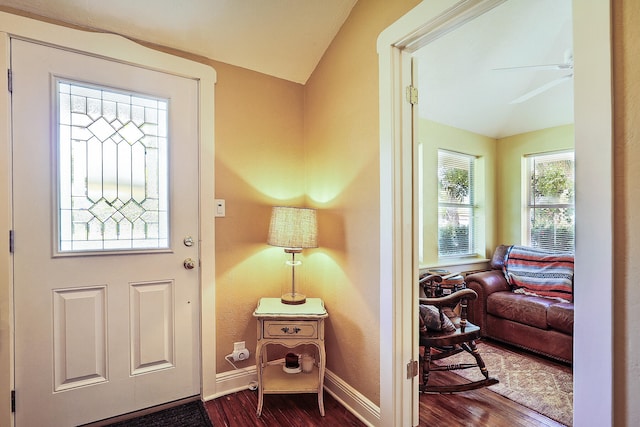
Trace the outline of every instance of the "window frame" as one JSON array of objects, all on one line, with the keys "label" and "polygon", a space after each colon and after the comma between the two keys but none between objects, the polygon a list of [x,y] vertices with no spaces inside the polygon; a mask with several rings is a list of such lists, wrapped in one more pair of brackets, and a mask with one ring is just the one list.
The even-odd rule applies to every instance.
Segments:
[{"label": "window frame", "polygon": [[[477,256],[477,242],[476,199],[477,163],[478,157],[471,154],[442,148],[438,148],[437,151],[437,192],[437,226],[438,230],[437,237],[437,256],[439,260],[447,260],[469,258]],[[468,248],[466,252],[448,253],[443,253],[441,246],[441,208],[468,209]],[[468,162],[469,181],[468,182],[468,195],[464,198],[468,198],[468,202],[442,201],[440,185],[441,181],[441,155],[456,157],[456,162]]]},{"label": "window frame", "polygon": [[[523,186],[525,188],[523,233],[522,240],[525,245],[537,247],[554,251],[575,251],[575,190],[576,186],[575,181],[575,150],[560,150],[558,151],[551,151],[532,154],[525,156],[525,172]],[[534,190],[533,176],[535,169],[535,159],[546,158],[556,157],[555,161],[569,160],[572,164],[572,175],[573,183],[571,191],[571,203],[554,203],[548,201],[544,203],[536,203],[536,198],[533,194]],[[532,237],[533,225],[533,217],[532,212],[538,209],[572,209],[571,222],[572,234],[571,239],[572,243],[570,248],[561,249],[553,248],[546,246],[535,245]],[[553,227],[557,227],[556,223]],[[549,162],[554,160],[548,160]]]},{"label": "window frame", "polygon": [[[141,253],[171,253],[169,192],[170,179],[167,161],[169,148],[168,123],[170,111],[170,99],[63,77],[55,76],[52,88],[55,101],[54,116],[56,130],[55,145],[55,180],[52,180],[53,194],[57,194],[54,206],[56,225],[54,229],[53,257],[63,257]],[[91,116],[97,120],[105,117],[103,110],[105,100],[117,105],[128,104],[144,110],[135,127],[156,126],[155,130],[142,132],[144,138],[156,138],[156,142],[151,146],[138,142],[144,146],[142,165],[144,178],[144,199],[136,202],[143,208],[141,217],[148,215],[155,217],[155,235],[140,237],[134,236],[134,225],[131,221],[130,237],[121,238],[118,230],[117,238],[105,236],[105,221],[99,220],[90,206],[78,207],[70,200],[79,197],[82,191],[74,193],[71,183],[77,177],[71,167],[72,146],[82,142],[86,147],[90,140],[87,136],[74,138],[73,129],[90,131],[87,123],[75,123],[73,117],[81,115]],[[84,211],[100,224],[102,239],[90,238],[88,222],[82,225],[87,227],[86,238],[78,239],[74,230],[74,216]],[[87,112],[80,114],[72,108],[71,101],[67,100],[67,112],[63,114],[63,98],[77,96],[88,99],[92,95],[100,104],[101,115],[97,117]],[[150,181],[148,150],[157,151],[155,161],[158,174],[150,186],[156,187],[155,201],[146,206],[152,198],[147,193]],[[116,195],[116,207],[106,200],[103,205],[112,207],[112,216],[119,213],[128,203],[137,201],[131,194],[129,199],[119,202],[120,196]],[[112,137],[101,140],[92,134],[92,138],[96,140],[101,151],[99,169],[104,168],[104,143]],[[147,108],[154,110],[163,116],[149,122]],[[119,130],[135,121],[130,112],[125,122],[120,124]],[[104,188],[107,178],[102,174],[94,184]],[[117,176],[119,164],[113,169],[117,188],[122,177]],[[89,189],[88,175],[81,180],[85,192]],[[90,200],[91,196],[87,192],[85,203],[99,204],[100,200]],[[123,117],[115,117],[113,122],[123,121]],[[130,178],[129,186],[133,186],[134,178]],[[85,155],[87,161],[91,157],[88,151]],[[125,144],[134,145],[120,137]],[[118,152],[116,158],[123,155]]]}]

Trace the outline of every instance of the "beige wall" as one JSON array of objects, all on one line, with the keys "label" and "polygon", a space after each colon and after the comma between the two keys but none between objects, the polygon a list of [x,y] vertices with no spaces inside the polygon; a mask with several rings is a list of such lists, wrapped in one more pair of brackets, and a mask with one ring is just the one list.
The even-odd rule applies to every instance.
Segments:
[{"label": "beige wall", "polygon": [[303,86],[226,64],[213,62],[217,75],[215,109],[215,166],[216,198],[226,199],[226,218],[216,218],[216,317],[217,372],[234,369],[223,357],[233,351],[233,342],[245,341],[252,354],[249,360],[235,363],[238,368],[255,365],[256,323],[252,315],[259,297],[280,297],[281,284],[291,279],[284,265],[283,249],[267,246],[266,241],[272,205],[303,205],[305,187],[303,159]]},{"label": "beige wall", "polygon": [[[222,372],[234,369],[223,357],[232,352],[234,341],[246,341],[247,348],[254,352],[256,341],[256,323],[252,315],[259,298],[265,296],[279,297],[282,283],[288,283],[290,271],[284,268],[284,254],[282,249],[268,246],[266,242],[271,206],[280,204],[303,205],[305,198],[303,124],[304,86],[181,51],[139,41],[146,46],[210,65],[216,70],[217,76],[215,107],[215,194],[210,196],[226,200],[226,217],[216,219],[216,325],[217,371]],[[251,357],[246,361],[236,363],[237,367],[253,366],[255,359]],[[17,11],[7,10],[35,19],[39,17]],[[305,280],[304,273],[300,279]]]},{"label": "beige wall", "polygon": [[499,244],[520,244],[522,236],[522,223],[523,203],[522,198],[523,190],[522,186],[523,162],[524,157],[531,154],[574,149],[574,128],[572,124],[525,133],[497,140],[498,160],[497,198],[498,206],[497,210],[498,238]]},{"label": "beige wall", "polygon": [[415,0],[390,1],[382,0],[367,0],[358,2],[305,87],[305,152],[307,171],[309,203],[320,208],[319,236],[321,248],[313,265],[318,295],[324,298],[330,315],[327,330],[327,367],[374,403],[379,404],[379,363],[380,345],[389,345],[379,342],[379,164],[378,71],[377,38],[382,31],[419,2]]},{"label": "beige wall", "polygon": [[[278,295],[283,273],[274,266],[278,250],[264,246],[270,205],[277,202],[306,203],[320,207],[320,248],[306,256],[307,278],[314,273],[309,293],[325,298],[330,314],[327,345],[329,368],[374,402],[379,401],[378,368],[379,343],[378,332],[378,189],[378,59],[375,51],[378,34],[419,1],[415,0],[390,1],[368,0],[360,1],[305,87],[214,62],[218,75],[216,107],[216,197],[227,198],[227,217],[216,219],[217,290],[218,369],[223,372],[228,366],[221,357],[230,352],[232,341],[246,338],[249,348],[255,348],[255,323],[250,315],[258,298],[264,295]],[[615,222],[614,237],[617,255],[614,260],[615,280],[615,355],[615,426],[640,425],[640,342],[634,315],[640,306],[640,289],[635,280],[640,274],[640,222],[636,218],[640,208],[640,133],[640,3],[635,0],[612,0],[614,51]],[[4,295],[0,307],[7,307]]]},{"label": "beige wall", "polygon": [[[150,47],[210,65],[216,70],[215,105],[215,193],[212,197],[226,200],[226,217],[215,218],[216,318],[216,369],[219,373],[235,369],[224,358],[233,351],[233,342],[244,341],[251,354],[248,360],[233,362],[238,369],[255,365],[256,322],[252,315],[260,297],[280,297],[283,285],[290,284],[290,272],[284,264],[286,258],[283,249],[266,245],[271,209],[274,205],[305,206],[305,177],[303,128],[304,90],[302,85],[245,69],[172,49],[149,44]],[[296,283],[309,287],[308,269],[301,268],[297,275]],[[303,260],[316,250],[303,252]],[[310,288],[309,296],[316,296]]]},{"label": "beige wall", "polygon": [[640,358],[640,336],[636,316],[640,308],[640,287],[637,282],[640,275],[640,190],[640,112],[640,17],[640,3],[636,0],[613,0],[614,110],[614,244],[615,251],[614,266],[614,400],[615,426],[633,426],[640,425]]},{"label": "beige wall", "polygon": [[[380,32],[416,4],[417,0],[394,2],[379,0],[358,3],[306,87],[187,53],[145,43],[150,47],[212,65],[217,71],[215,110],[215,196],[226,200],[226,218],[216,218],[216,359],[218,373],[233,369],[223,358],[232,351],[234,341],[244,340],[251,351],[255,350],[256,328],[252,313],[260,296],[280,296],[282,283],[288,283],[290,271],[283,268],[283,250],[265,245],[271,206],[278,204],[315,206],[319,208],[320,248],[306,251],[299,278],[309,295],[325,298],[330,315],[327,325],[327,367],[373,402],[379,404],[379,276],[377,267],[379,216],[378,62],[376,40]],[[251,357],[248,361],[235,363],[239,367],[252,366],[255,360]]]}]

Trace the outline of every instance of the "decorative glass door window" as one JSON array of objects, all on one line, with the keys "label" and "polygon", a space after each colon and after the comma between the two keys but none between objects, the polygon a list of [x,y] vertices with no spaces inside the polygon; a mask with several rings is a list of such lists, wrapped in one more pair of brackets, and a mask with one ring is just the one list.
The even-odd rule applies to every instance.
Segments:
[{"label": "decorative glass door window", "polygon": [[167,140],[168,100],[75,82],[58,80],[57,84],[58,160],[57,167],[58,253],[92,252],[155,249],[169,248]]}]

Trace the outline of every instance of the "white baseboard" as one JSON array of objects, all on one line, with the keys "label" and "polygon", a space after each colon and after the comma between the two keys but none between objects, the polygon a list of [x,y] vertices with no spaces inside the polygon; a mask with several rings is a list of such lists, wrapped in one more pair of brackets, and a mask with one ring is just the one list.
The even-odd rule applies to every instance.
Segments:
[{"label": "white baseboard", "polygon": [[379,426],[380,422],[380,407],[376,405],[332,372],[326,369],[324,385],[325,390],[348,410],[352,413],[369,427]]},{"label": "white baseboard", "polygon": [[221,373],[216,375],[216,393],[208,396],[203,396],[203,400],[206,401],[237,392],[242,390],[249,389],[252,384],[257,384],[257,374],[255,366],[251,366]]},{"label": "white baseboard", "polygon": [[[380,408],[332,372],[327,369],[325,375],[324,389],[336,400],[359,419],[368,426],[373,427],[379,425],[380,419]],[[203,400],[206,401],[247,389],[256,384],[257,378],[256,368],[253,366],[225,372],[216,375],[216,393],[209,396],[203,396]]]}]

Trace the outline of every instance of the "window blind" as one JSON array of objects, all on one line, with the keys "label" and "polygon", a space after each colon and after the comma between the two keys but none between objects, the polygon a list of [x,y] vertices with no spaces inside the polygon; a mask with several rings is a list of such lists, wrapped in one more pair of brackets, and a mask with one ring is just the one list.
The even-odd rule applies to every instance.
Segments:
[{"label": "window blind", "polygon": [[574,232],[575,216],[574,199],[575,193],[574,152],[565,152],[542,154],[529,157],[528,232],[529,245],[553,251],[574,251]]},{"label": "window blind", "polygon": [[472,255],[474,251],[474,196],[473,192],[474,166],[474,157],[469,155],[439,150],[438,155],[438,253],[439,257]]}]

